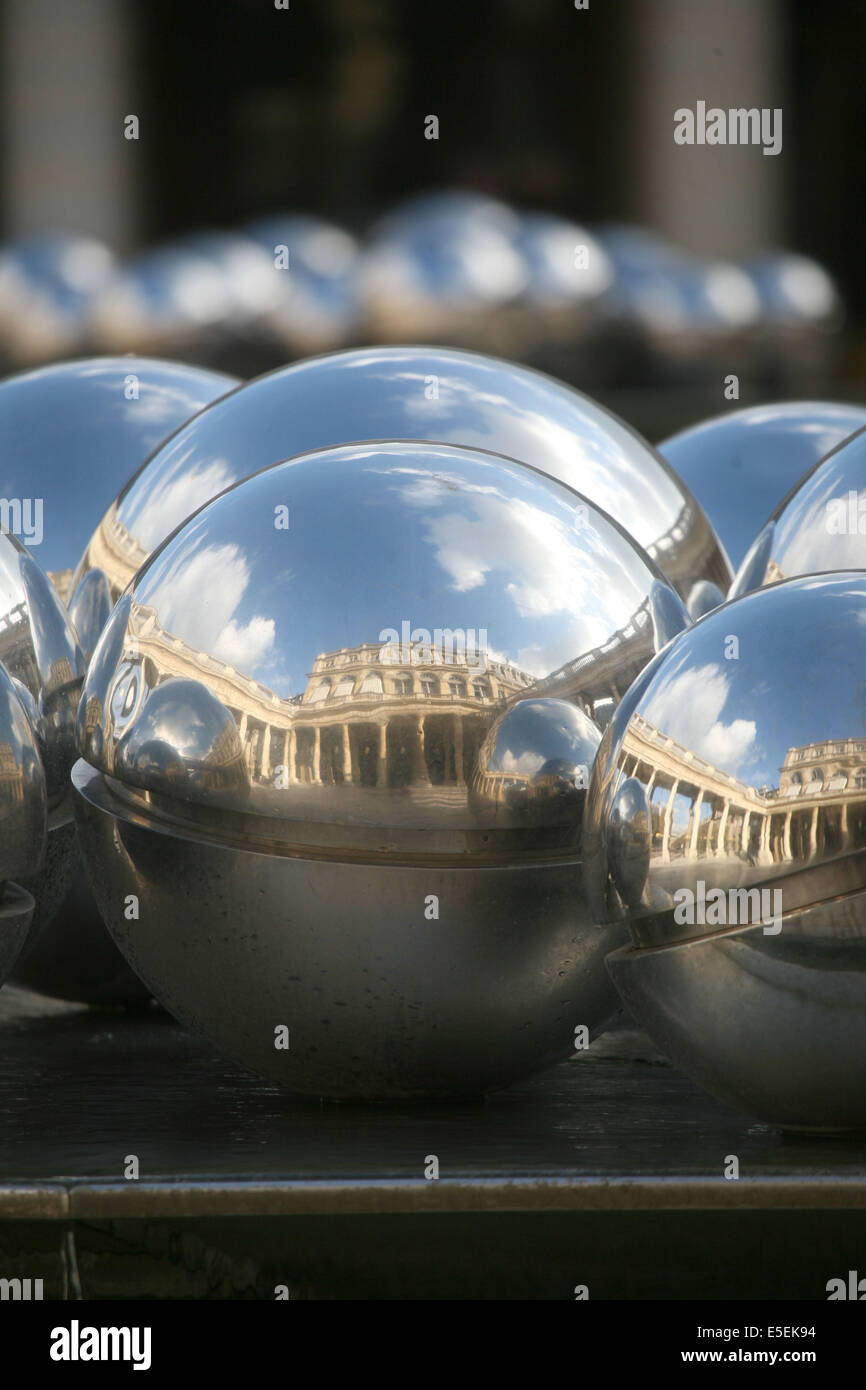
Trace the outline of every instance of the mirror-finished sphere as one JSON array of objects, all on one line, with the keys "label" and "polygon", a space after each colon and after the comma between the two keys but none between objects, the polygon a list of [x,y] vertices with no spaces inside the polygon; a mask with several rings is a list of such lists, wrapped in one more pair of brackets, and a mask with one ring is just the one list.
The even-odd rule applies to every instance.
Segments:
[{"label": "mirror-finished sphere", "polygon": [[47,232],[17,241],[0,248],[0,343],[5,355],[17,365],[47,361],[79,350],[86,339],[92,303],[110,279],[115,269],[114,256],[105,244],[90,236],[72,232]]},{"label": "mirror-finished sphere", "polygon": [[[127,356],[67,362],[7,378],[0,385],[0,488],[3,529],[16,532],[63,596],[95,520],[123,484],[166,437],[203,407],[238,384],[235,378],[183,364]],[[65,905],[51,893],[55,911],[49,911],[45,890],[69,877],[66,851],[61,864],[48,863],[37,898],[38,910],[30,940],[17,965],[16,982],[51,995],[85,1001],[114,1003],[144,998],[143,988],[118,956],[98,917],[80,867]],[[35,561],[20,550],[11,555],[19,603],[29,591],[31,646],[47,642],[49,654],[31,677],[20,675],[36,699],[53,703],[41,720],[48,746],[42,748],[51,805],[67,782],[73,751],[74,706],[69,680],[51,674],[61,657],[74,667],[73,642],[65,619],[42,591],[45,582]],[[106,582],[94,574],[75,596],[69,609],[85,658],[89,656],[113,604]],[[49,861],[57,854],[60,842],[75,838],[72,824],[49,837]],[[11,632],[0,633],[0,661]],[[73,714],[59,708],[68,697]]]},{"label": "mirror-finished sphere", "polygon": [[0,531],[0,663],[15,686],[17,708],[24,711],[39,758],[48,822],[48,834],[45,863],[29,876],[19,871],[19,882],[35,899],[33,938],[49,924],[62,901],[76,862],[69,773],[75,758],[75,719],[86,665],[64,607],[55,590],[30,553],[14,536]]},{"label": "mirror-finished sphere", "polygon": [[[484,1092],[570,1053],[576,1025],[601,1026],[611,1009],[603,958],[616,939],[590,925],[581,889],[580,834],[585,778],[604,723],[629,683],[664,641],[689,623],[682,602],[627,534],[589,502],[538,470],[481,450],[404,441],[358,444],[306,454],[261,471],[204,506],[151,557],[112,613],[93,658],[78,713],[77,817],[93,889],[115,941],[164,1006],[231,1056],[300,1093],[388,1099]],[[289,1049],[273,1046],[282,1025],[292,1029]],[[123,908],[130,893],[141,906],[131,921]]]},{"label": "mirror-finished sphere", "polygon": [[693,425],[658,444],[659,452],[679,475],[701,505],[722,542],[734,568],[740,565],[760,526],[804,474],[835,447],[866,424],[866,407],[819,401],[774,403],[732,411]]},{"label": "mirror-finished sphere", "polygon": [[660,352],[684,353],[705,352],[713,343],[753,329],[759,317],[759,298],[746,272],[727,262],[703,260],[684,251],[644,228],[627,225],[613,225],[602,228],[598,236],[615,270],[611,304],[625,318],[642,327]]},{"label": "mirror-finished sphere", "polygon": [[267,327],[278,340],[300,355],[332,350],[345,344],[357,329],[360,315],[357,279],[360,251],[357,241],[343,228],[316,217],[300,214],[281,214],[258,220],[245,228],[246,234],[260,247],[266,250],[282,284],[282,293],[268,314]]},{"label": "mirror-finished sphere", "polygon": [[866,425],[814,466],[769,517],[741,563],[730,592],[732,599],[783,579],[846,568],[866,568]]},{"label": "mirror-finished sphere", "polygon": [[22,702],[15,682],[0,663],[0,985],[5,980],[25,941],[34,911],[34,897],[13,880],[33,878],[41,868],[45,851],[47,824],[47,802],[44,774],[26,698]]},{"label": "mirror-finished sphere", "polygon": [[790,580],[722,606],[680,635],[640,676],[613,716],[596,759],[584,819],[585,879],[595,917],[602,923],[628,920],[632,945],[614,952],[608,963],[619,993],[656,1043],[684,1071],[731,1105],[781,1127],[840,1129],[866,1126],[866,628],[866,572],[851,571]]},{"label": "mirror-finished sphere", "polygon": [[419,439],[482,447],[527,463],[576,489],[620,523],[650,555],[685,600],[701,579],[727,591],[731,576],[726,559],[697,502],[673,472],[638,434],[589,398],[539,373],[482,355],[446,349],[380,347],[346,352],[304,362],[259,378],[213,406],[166,443],[121,493],[92,537],[73,582],[73,591],[89,571],[101,570],[113,598],[119,597],[147,555],[198,506],[253,472],[294,454],[358,440]]},{"label": "mirror-finished sphere", "polygon": [[118,491],[162,441],[209,403],[239,384],[235,378],[183,364],[123,356],[65,362],[6,378],[0,385],[0,497],[9,503],[9,518],[3,517],[3,530],[14,531],[33,553],[63,596],[98,516],[108,507]]}]

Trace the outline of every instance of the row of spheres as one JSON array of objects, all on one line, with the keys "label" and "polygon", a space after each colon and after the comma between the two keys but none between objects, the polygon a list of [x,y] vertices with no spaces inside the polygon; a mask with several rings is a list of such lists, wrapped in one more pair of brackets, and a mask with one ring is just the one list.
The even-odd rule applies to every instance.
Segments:
[{"label": "row of spheres", "polygon": [[493,198],[458,189],[413,197],[378,220],[362,240],[318,217],[295,213],[261,218],[236,230],[203,230],[119,261],[104,244],[89,236],[59,232],[10,244],[0,254],[0,354],[20,368],[74,353],[129,351],[252,364],[257,371],[283,360],[366,342],[445,341],[468,348],[497,351],[601,385],[652,378],[703,379],[726,371],[732,348],[751,378],[787,379],[827,368],[842,315],[838,293],[826,270],[809,258],[789,252],[768,252],[740,265],[692,256],[639,226],[611,225],[590,229],[558,214],[516,210]]},{"label": "row of spheres", "polygon": [[[598,1032],[623,998],[671,1058],[713,1091],[776,1124],[825,1128],[857,1126],[866,1114],[866,959],[860,908],[866,828],[866,574],[860,571],[860,495],[866,512],[866,410],[817,402],[732,412],[654,448],[589,398],[529,369],[456,349],[377,347],[307,360],[242,385],[213,371],[130,356],[69,362],[0,383],[0,670],[0,971],[41,992],[96,1003],[157,1001],[232,1057],[299,1093],[384,1100],[484,1092],[569,1055],[579,1026]],[[739,544],[711,490],[719,469],[749,477],[738,511],[752,544]]]}]

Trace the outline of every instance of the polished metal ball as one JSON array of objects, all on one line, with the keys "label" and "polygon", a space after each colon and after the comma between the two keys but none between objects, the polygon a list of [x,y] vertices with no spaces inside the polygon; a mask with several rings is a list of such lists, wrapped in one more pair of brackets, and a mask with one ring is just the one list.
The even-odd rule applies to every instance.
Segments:
[{"label": "polished metal ball", "polygon": [[28,697],[0,663],[0,985],[8,975],[26,939],[34,911],[34,898],[18,883],[19,878],[31,879],[38,873],[44,859],[47,827],[47,801],[44,772],[28,707]]},{"label": "polished metal ball", "polygon": [[[2,530],[13,531],[27,545],[63,596],[96,521],[123,485],[165,438],[202,408],[239,384],[235,378],[183,364],[129,356],[92,358],[56,364],[6,378],[0,385],[0,498]],[[79,632],[86,647],[90,633]]]},{"label": "polished metal ball", "polygon": [[612,225],[599,230],[600,241],[612,264],[614,278],[611,296],[613,309],[646,334],[649,344],[659,359],[679,359],[683,363],[692,363],[712,349],[754,329],[758,321],[760,304],[754,285],[744,270],[728,262],[702,259],[689,254],[644,228],[627,225]]},{"label": "polished metal ball", "polygon": [[614,713],[594,766],[584,821],[585,880],[593,914],[603,926],[627,920],[632,944],[613,953],[607,963],[622,998],[659,1047],[686,1073],[733,1106],[783,1128],[846,1129],[866,1124],[866,573],[853,571],[789,580],[723,606],[679,636],[641,675]]},{"label": "polished metal ball", "polygon": [[569,309],[597,300],[610,290],[614,281],[613,265],[602,245],[588,229],[561,217],[539,212],[529,212],[520,215],[515,236],[515,243],[527,266],[527,284],[524,292],[526,300],[541,310]]},{"label": "polished metal ball", "polygon": [[393,210],[374,227],[358,268],[358,288],[371,336],[388,340],[444,338],[477,344],[481,338],[494,340],[500,325],[499,312],[525,290],[529,282],[529,268],[517,244],[519,221],[512,209],[492,198],[460,192],[444,192],[420,196]]},{"label": "polished metal ball", "polygon": [[75,756],[75,720],[86,665],[65,609],[52,585],[27,549],[12,535],[0,531],[0,662],[13,682],[19,704],[25,712],[38,753],[44,787],[48,834],[45,862],[28,875],[18,870],[18,879],[36,900],[33,922],[34,939],[49,924],[60,905],[71,880],[76,858],[69,775]]},{"label": "polished metal ball", "polygon": [[866,423],[812,467],[775,510],[756,536],[735,577],[729,596],[737,597],[777,581],[801,575],[831,571],[841,568],[866,568]]},{"label": "polished metal ball", "polygon": [[268,311],[266,327],[276,339],[300,356],[327,351],[344,346],[358,330],[361,310],[357,277],[361,254],[357,241],[344,229],[320,218],[298,214],[283,214],[260,219],[245,228],[246,234],[269,255],[282,291],[277,301]]},{"label": "polished metal ball", "polygon": [[302,455],[245,479],[196,513],[144,565],[114,611],[91,662],[78,716],[77,815],[86,861],[100,909],[120,949],[163,1005],[231,1056],[297,1092],[381,1100],[485,1092],[569,1054],[577,1027],[603,1025],[613,998],[602,960],[621,930],[596,930],[585,910],[581,882],[581,822],[586,783],[601,731],[622,693],[658,649],[689,622],[681,601],[633,540],[594,505],[540,471],[482,450],[414,442],[369,442]]},{"label": "polished metal ball", "polygon": [[816,401],[765,404],[736,410],[699,422],[659,443],[658,450],[689,487],[707,515],[735,567],[741,563],[760,526],[806,472],[847,437],[866,424],[866,406]]},{"label": "polished metal ball", "polygon": [[769,325],[784,328],[839,328],[843,317],[842,304],[837,286],[824,266],[810,257],[790,251],[771,251],[758,254],[745,262],[743,268],[751,280],[759,297],[762,320]]},{"label": "polished metal ball", "polygon": [[[167,436],[211,401],[238,385],[235,378],[178,363],[125,356],[87,359],[63,363],[7,378],[0,387],[0,526],[15,533],[48,574],[59,594],[68,596],[70,577],[96,521],[117,491]],[[102,925],[80,867],[64,904],[52,894],[57,911],[52,920],[43,888],[37,896],[42,904],[29,945],[19,962],[15,980],[47,994],[93,1002],[115,1002],[143,996],[143,990],[114,949]],[[69,610],[85,659],[89,657],[114,602],[101,575],[94,572],[71,599]],[[59,723],[53,714],[46,769],[51,797],[57,793],[58,777],[65,787],[72,761],[71,724]],[[26,581],[41,594],[44,582],[35,561],[26,562],[20,548],[13,553],[19,590],[25,573],[39,576]],[[28,683],[35,699],[50,697],[50,666]],[[35,635],[42,611],[54,612],[44,596],[30,608]],[[65,863],[46,869],[46,879],[58,886],[67,875]],[[65,832],[49,836],[49,851],[74,833],[71,822]],[[64,634],[64,654],[73,640]]]},{"label": "polished metal ball", "polygon": [[93,237],[73,232],[49,232],[16,240],[0,249],[0,346],[5,356],[17,365],[32,364],[80,351],[87,340],[92,304],[115,272],[114,256],[105,244]]},{"label": "polished metal ball", "polygon": [[257,379],[201,414],[162,448],[122,492],[91,539],[73,583],[73,590],[96,569],[103,577],[89,582],[103,584],[116,599],[149,553],[198,506],[250,473],[296,453],[357,440],[420,439],[483,447],[527,463],[578,490],[628,530],[686,600],[702,579],[726,591],[731,572],[712,530],[690,492],[650,446],[626,424],[587,397],[542,374],[494,358],[448,349],[379,347],[341,353],[297,364]]}]

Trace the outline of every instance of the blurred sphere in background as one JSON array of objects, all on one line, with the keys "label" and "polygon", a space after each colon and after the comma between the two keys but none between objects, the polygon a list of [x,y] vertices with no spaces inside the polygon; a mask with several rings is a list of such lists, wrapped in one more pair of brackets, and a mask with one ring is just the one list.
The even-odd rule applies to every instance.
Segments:
[{"label": "blurred sphere in background", "polygon": [[357,275],[361,255],[358,243],[348,232],[333,224],[312,216],[284,214],[258,220],[245,228],[246,234],[267,254],[279,285],[278,299],[269,308],[266,327],[277,343],[298,356],[331,350],[347,343],[358,331],[360,316]]},{"label": "blurred sphere in background", "polygon": [[482,196],[456,192],[443,192],[414,198],[375,224],[359,269],[359,287],[369,333],[384,340],[447,338],[455,342],[471,340],[472,345],[492,347],[501,324],[497,312],[516,299],[526,287],[529,277],[527,265],[516,243],[519,227],[517,215],[506,205]]},{"label": "blurred sphere in background", "polygon": [[705,260],[682,251],[654,233],[627,224],[602,227],[597,234],[614,267],[611,307],[626,329],[643,339],[648,357],[655,368],[683,380],[705,373],[734,342],[745,350],[759,320],[760,306],[757,293],[746,272],[729,262]]},{"label": "blurred sphere in background", "polygon": [[0,250],[0,353],[16,366],[53,359],[81,350],[87,343],[91,306],[115,272],[115,259],[108,247],[94,237],[58,231],[9,243]]}]

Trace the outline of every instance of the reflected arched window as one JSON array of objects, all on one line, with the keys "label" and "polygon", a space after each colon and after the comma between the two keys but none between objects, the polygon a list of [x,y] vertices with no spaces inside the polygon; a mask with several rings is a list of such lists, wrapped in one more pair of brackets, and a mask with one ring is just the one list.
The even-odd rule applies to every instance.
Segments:
[{"label": "reflected arched window", "polygon": [[334,698],[347,696],[352,694],[354,690],[354,677],[342,676],[339,680],[333,691]]},{"label": "reflected arched window", "polygon": [[475,681],[473,684],[473,693],[476,699],[485,700],[490,698],[490,687],[483,681]]},{"label": "reflected arched window", "polygon": [[866,789],[866,769],[861,768],[857,770],[854,780],[855,787],[859,790]]},{"label": "reflected arched window", "polygon": [[381,677],[375,672],[368,672],[363,681],[360,688],[360,693],[365,694],[383,694],[383,686]]},{"label": "reflected arched window", "polygon": [[810,779],[810,786],[813,787],[823,787],[824,777],[823,772],[821,768],[815,768],[811,770]]},{"label": "reflected arched window", "polygon": [[310,703],[317,703],[327,699],[331,690],[331,681],[326,679],[321,682],[312,693]]},{"label": "reflected arched window", "polygon": [[433,676],[423,676],[421,679],[421,685],[422,693],[427,697],[434,697],[439,695],[439,682]]},{"label": "reflected arched window", "polygon": [[448,682],[450,693],[454,696],[465,697],[466,693],[466,684],[464,680],[458,677],[451,677]]},{"label": "reflected arched window", "polygon": [[412,694],[412,681],[411,677],[403,675],[395,678],[394,685],[395,693],[404,696]]}]

